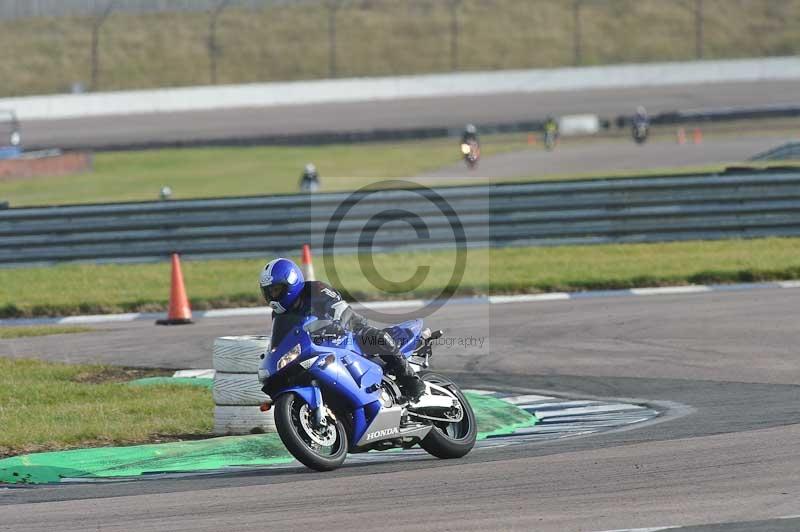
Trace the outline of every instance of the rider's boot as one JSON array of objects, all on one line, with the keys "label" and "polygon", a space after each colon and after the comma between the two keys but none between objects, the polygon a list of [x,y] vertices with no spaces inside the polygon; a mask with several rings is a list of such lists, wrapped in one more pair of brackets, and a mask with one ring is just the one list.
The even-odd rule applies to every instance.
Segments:
[{"label": "rider's boot", "polygon": [[416,401],[425,391],[425,385],[409,365],[407,360],[400,351],[394,339],[387,331],[378,329],[367,325],[361,328],[358,332],[362,347],[366,352],[380,356],[386,365],[386,370],[395,376],[401,392],[407,401]]},{"label": "rider's boot", "polygon": [[408,362],[403,356],[399,354],[393,361],[394,362],[392,370],[403,395],[408,401],[415,402],[425,393],[426,389],[424,382],[419,377],[410,367]]}]

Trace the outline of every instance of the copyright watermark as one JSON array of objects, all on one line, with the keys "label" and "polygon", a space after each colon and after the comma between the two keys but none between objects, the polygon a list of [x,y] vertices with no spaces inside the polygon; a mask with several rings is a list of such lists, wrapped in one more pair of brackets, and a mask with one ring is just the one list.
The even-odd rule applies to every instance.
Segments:
[{"label": "copyright watermark", "polygon": [[[357,190],[347,196],[331,214],[323,235],[323,260],[326,274],[332,285],[345,291],[353,302],[361,305],[359,311],[368,318],[385,322],[395,322],[413,318],[427,317],[440,308],[455,294],[464,277],[467,258],[467,236],[460,217],[452,206],[439,192],[412,182],[399,180],[386,180]],[[387,312],[369,303],[365,294],[374,295],[376,291],[383,298],[412,298],[432,274],[447,281],[438,283],[434,293],[427,293],[422,302],[415,305],[400,304],[393,307],[397,312]],[[356,253],[360,276],[372,289],[345,286],[337,264],[337,257],[351,256]],[[407,253],[406,257],[397,257],[403,264],[402,279],[392,279],[382,274],[376,262],[376,256],[385,253]],[[431,255],[413,253],[422,250],[449,250],[452,261],[430,260]]]},{"label": "copyright watermark", "polygon": [[474,336],[471,335],[467,336],[453,336],[455,337],[444,336],[432,341],[432,345],[448,348],[452,348],[457,347],[461,349],[476,348],[483,349],[487,339],[487,336]]}]

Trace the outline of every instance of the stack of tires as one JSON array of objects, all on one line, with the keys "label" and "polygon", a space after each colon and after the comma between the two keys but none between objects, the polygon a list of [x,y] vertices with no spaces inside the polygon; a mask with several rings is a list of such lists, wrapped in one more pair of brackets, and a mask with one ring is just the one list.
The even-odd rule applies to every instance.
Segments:
[{"label": "stack of tires", "polygon": [[270,345],[270,336],[230,336],[217,338],[214,343],[213,356],[213,366],[215,370],[213,396],[215,404],[214,421],[214,434],[219,435],[247,434],[269,432],[275,432],[274,420],[272,411],[262,412],[259,407],[268,397],[262,392],[257,374],[262,355],[266,352]]}]

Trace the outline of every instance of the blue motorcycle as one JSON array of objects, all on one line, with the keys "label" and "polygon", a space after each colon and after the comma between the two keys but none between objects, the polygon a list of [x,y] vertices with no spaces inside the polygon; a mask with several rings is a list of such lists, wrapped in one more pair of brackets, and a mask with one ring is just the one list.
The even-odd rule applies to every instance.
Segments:
[{"label": "blue motorcycle", "polygon": [[270,400],[266,404],[273,409],[277,432],[286,448],[298,461],[317,471],[332,470],[342,465],[348,452],[352,453],[419,446],[438,458],[457,458],[466,455],[474,446],[477,430],[474,412],[460,389],[446,377],[422,369],[429,366],[433,341],[442,336],[442,331],[422,330],[422,320],[411,320],[387,329],[424,383],[427,390],[417,401],[406,401],[392,376],[384,374],[381,359],[364,356],[351,331],[343,331],[334,322],[310,316],[282,329],[278,338],[273,330],[273,346],[263,357],[258,376]]}]

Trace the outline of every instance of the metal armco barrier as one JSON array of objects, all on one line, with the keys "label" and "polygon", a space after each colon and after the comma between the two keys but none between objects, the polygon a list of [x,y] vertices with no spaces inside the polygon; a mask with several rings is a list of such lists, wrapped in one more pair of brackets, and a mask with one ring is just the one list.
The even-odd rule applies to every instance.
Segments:
[{"label": "metal armco barrier", "polygon": [[467,246],[509,246],[583,244],[800,235],[800,170],[763,171],[741,170],[727,174],[470,186],[429,189],[389,189],[332,194],[276,196],[35,208],[14,208],[0,211],[0,263],[7,266],[68,261],[116,262],[166,260],[172,251],[193,258],[248,256],[270,257],[282,253],[296,253],[305,242],[326,253],[346,253],[370,249],[380,251]]}]

